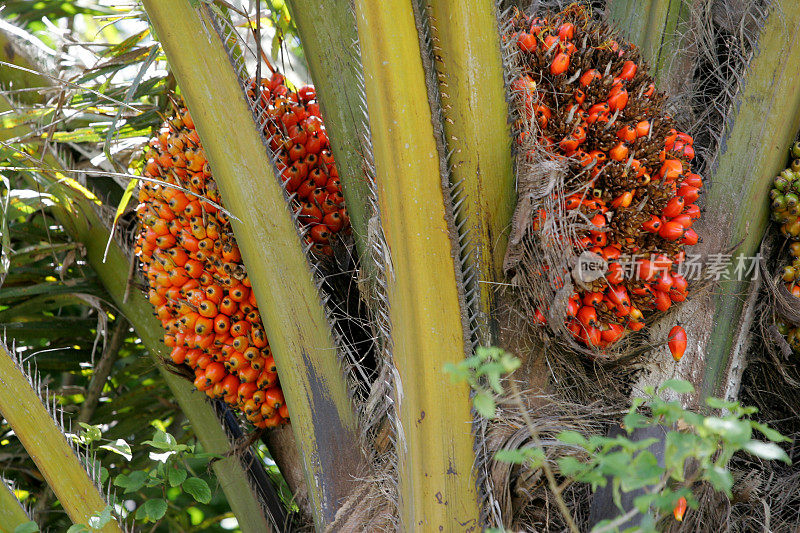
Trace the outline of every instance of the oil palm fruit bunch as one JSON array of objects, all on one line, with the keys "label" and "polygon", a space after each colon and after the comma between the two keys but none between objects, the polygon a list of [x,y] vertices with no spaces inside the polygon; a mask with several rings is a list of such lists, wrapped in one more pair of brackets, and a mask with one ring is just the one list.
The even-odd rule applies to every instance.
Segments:
[{"label": "oil palm fruit bunch", "polygon": [[780,225],[781,233],[786,237],[793,240],[800,240],[800,142],[794,144],[790,150],[791,165],[783,170],[773,181],[773,187],[770,193],[772,212],[772,219]]},{"label": "oil palm fruit bunch", "polygon": [[586,8],[575,5],[547,18],[530,17],[518,12],[513,15],[512,30],[505,38],[520,49],[515,60],[520,67],[511,89],[519,111],[517,126],[522,157],[528,157],[523,147],[535,136],[539,148],[568,164],[563,193],[554,198],[559,208],[551,213],[539,210],[533,226],[535,232],[547,217],[556,216],[581,222],[575,226],[577,238],[567,237],[578,257],[587,250],[607,263],[606,275],[575,291],[569,299],[565,321],[571,335],[585,345],[602,349],[610,347],[629,332],[643,329],[646,319],[688,298],[687,280],[675,272],[685,257],[684,246],[696,244],[700,238],[691,226],[701,216],[697,201],[703,184],[701,176],[692,172],[691,163],[695,156],[692,137],[678,129],[664,108],[664,95],[658,92],[636,48],[616,39],[608,26],[591,19]]},{"label": "oil palm fruit bunch", "polygon": [[[148,143],[144,175],[163,183],[147,182],[140,188],[137,213],[141,228],[137,241],[137,254],[149,286],[148,296],[165,330],[164,341],[171,349],[171,360],[178,365],[188,365],[195,373],[194,387],[237,408],[258,428],[273,427],[288,421],[289,416],[253,291],[227,216],[189,111],[177,103],[175,114],[163,124],[156,137]],[[268,81],[248,83],[248,94],[258,109],[285,188],[293,194],[291,204],[308,242],[319,261],[332,254],[332,240],[350,230],[335,166],[312,86],[291,91],[277,72]]]},{"label": "oil palm fruit bunch", "polygon": [[[787,290],[796,298],[800,298],[800,242],[793,242],[790,246],[790,254],[792,258],[791,264],[784,267],[781,276]],[[787,341],[794,351],[800,353],[800,327],[785,321],[779,319],[776,324],[780,333],[786,337]]]}]

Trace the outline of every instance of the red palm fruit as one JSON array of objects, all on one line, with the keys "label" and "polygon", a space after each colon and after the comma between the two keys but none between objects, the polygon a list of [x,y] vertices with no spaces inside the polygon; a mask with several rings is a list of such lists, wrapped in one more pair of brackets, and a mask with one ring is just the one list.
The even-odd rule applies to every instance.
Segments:
[{"label": "red palm fruit", "polygon": [[555,76],[567,72],[570,62],[570,58],[568,54],[562,52],[557,54],[556,54],[550,66],[550,73]]},{"label": "red palm fruit", "polygon": [[687,229],[690,228],[693,223],[693,219],[687,214],[683,213],[671,219],[671,221],[675,222],[681,225],[682,227]]},{"label": "red palm fruit", "polygon": [[265,419],[265,424],[267,419],[269,420],[278,415],[276,409],[266,403],[262,403],[260,406],[260,412],[261,416]]},{"label": "red palm fruit", "polygon": [[701,176],[690,172],[686,172],[684,179],[682,183],[683,185],[687,185],[692,187],[701,188],[703,184]]},{"label": "red palm fruit", "polygon": [[644,322],[638,321],[628,321],[626,325],[627,329],[629,329],[634,332],[643,329],[645,325]]},{"label": "red palm fruit", "polygon": [[701,214],[700,208],[696,204],[692,204],[685,207],[684,213],[690,216],[694,220],[699,219]]},{"label": "red palm fruit", "polygon": [[589,326],[582,329],[580,335],[580,339],[584,341],[587,345],[592,346],[598,346],[601,344],[602,340],[601,332],[599,328],[593,326]]},{"label": "red palm fruit", "polygon": [[647,281],[653,280],[655,276],[657,271],[657,267],[655,263],[648,259],[641,259],[637,261],[637,270],[638,278],[642,280]]},{"label": "red palm fruit", "polygon": [[677,502],[673,510],[673,515],[676,521],[682,521],[684,517],[685,513],[687,509],[687,501],[685,497],[680,497]]},{"label": "red palm fruit", "polygon": [[609,156],[611,160],[616,161],[624,161],[627,159],[629,152],[627,145],[623,142],[619,142],[613,147],[609,151]]},{"label": "red palm fruit", "polygon": [[632,61],[628,60],[623,63],[622,70],[619,77],[625,80],[632,80],[636,73],[638,68],[636,64]]},{"label": "red palm fruit", "polygon": [[249,383],[254,383],[258,378],[261,372],[250,365],[246,365],[245,367],[241,368],[237,371],[237,375],[242,382]]},{"label": "red palm fruit", "polygon": [[672,302],[670,297],[668,293],[656,289],[654,296],[654,305],[657,310],[662,311],[666,311],[671,306]]},{"label": "red palm fruit", "polygon": [[579,79],[579,82],[582,87],[588,87],[593,81],[601,78],[601,75],[599,71],[595,69],[589,69],[583,73]]},{"label": "red palm fruit", "polygon": [[686,231],[693,231],[691,230],[686,230],[682,225],[677,222],[669,221],[662,225],[658,235],[667,240],[672,241],[676,241],[682,238]]},{"label": "red palm fruit", "polygon": [[621,309],[625,309],[626,311],[623,316],[628,314],[630,305],[630,298],[625,287],[621,286],[612,286],[607,288],[605,294],[611,303]]},{"label": "red palm fruit", "polygon": [[572,317],[576,316],[580,307],[580,302],[570,299],[567,304],[566,315]]},{"label": "red palm fruit", "polygon": [[277,383],[277,373],[263,369],[262,370],[258,377],[256,382],[259,389],[265,390]]},{"label": "red palm fruit", "polygon": [[603,293],[599,292],[587,292],[582,299],[584,305],[589,306],[595,306],[602,301],[603,297]]},{"label": "red palm fruit", "polygon": [[661,219],[653,214],[650,219],[642,224],[642,229],[645,231],[651,233],[658,233],[663,225]]},{"label": "red palm fruit", "polygon": [[684,292],[688,289],[688,283],[684,277],[678,274],[672,274],[672,288],[679,291]]},{"label": "red palm fruit", "polygon": [[666,159],[663,163],[659,171],[659,176],[668,181],[673,181],[679,177],[683,172],[683,164],[679,160],[671,159]]},{"label": "red palm fruit", "polygon": [[608,103],[612,112],[624,109],[628,103],[629,97],[627,90],[620,85],[614,85],[609,93],[608,99]]},{"label": "red palm fruit", "polygon": [[212,384],[208,382],[208,381],[203,371],[197,374],[194,383],[195,388],[200,391],[204,392],[210,388]]},{"label": "red palm fruit", "polygon": [[677,216],[682,212],[686,202],[684,198],[680,196],[670,199],[665,207],[662,212],[663,216],[670,219]]},{"label": "red palm fruit", "polygon": [[699,188],[684,184],[678,189],[677,194],[684,199],[687,204],[691,204],[695,202],[699,197],[700,192]]},{"label": "red palm fruit", "polygon": [[609,343],[613,343],[620,339],[625,333],[625,328],[619,324],[613,323],[609,323],[607,329],[601,331],[601,337],[602,341]]},{"label": "red palm fruit", "polygon": [[177,346],[172,349],[170,356],[172,360],[175,364],[179,365],[184,363],[186,359],[186,349],[182,347]]},{"label": "red palm fruit", "polygon": [[237,396],[239,399],[241,401],[250,399],[258,388],[255,383],[247,382],[240,385],[237,391]]},{"label": "red palm fruit", "polygon": [[676,325],[671,330],[668,337],[668,345],[674,360],[679,361],[684,355],[687,345],[687,336],[685,330],[680,325]]},{"label": "red palm fruit", "polygon": [[655,285],[655,288],[660,291],[668,292],[671,288],[673,283],[673,279],[669,272],[670,271],[662,271],[657,277]]},{"label": "red palm fruit", "polygon": [[670,299],[674,302],[682,302],[686,300],[688,294],[685,290],[683,291],[677,290],[673,287],[669,292]]},{"label": "red palm fruit", "polygon": [[205,369],[205,374],[206,378],[211,384],[215,384],[219,382],[225,378],[228,374],[224,367],[222,363],[216,362],[211,362]]},{"label": "red palm fruit", "polygon": [[624,270],[622,266],[618,263],[610,263],[609,266],[609,270],[606,274],[606,278],[608,282],[614,285],[622,283],[624,279]]},{"label": "red palm fruit", "polygon": [[521,33],[518,37],[517,42],[520,49],[526,52],[532,52],[536,50],[536,39],[534,35],[527,33]]},{"label": "red palm fruit", "polygon": [[228,396],[236,394],[241,383],[236,376],[229,374],[222,379],[221,383],[223,388],[224,396]]},{"label": "red palm fruit", "polygon": [[226,365],[229,371],[233,373],[245,367],[249,363],[242,353],[234,351],[228,358]]},{"label": "red palm fruit", "polygon": [[687,229],[680,240],[681,244],[689,245],[693,245],[699,243],[699,236],[695,231],[691,229]]},{"label": "red palm fruit", "polygon": [[285,404],[284,396],[280,388],[276,387],[271,387],[265,391],[265,396],[264,403],[270,406],[274,409],[278,409]]},{"label": "red palm fruit", "polygon": [[595,326],[597,323],[597,316],[596,309],[592,306],[584,305],[579,308],[576,316],[579,321],[584,327]]}]

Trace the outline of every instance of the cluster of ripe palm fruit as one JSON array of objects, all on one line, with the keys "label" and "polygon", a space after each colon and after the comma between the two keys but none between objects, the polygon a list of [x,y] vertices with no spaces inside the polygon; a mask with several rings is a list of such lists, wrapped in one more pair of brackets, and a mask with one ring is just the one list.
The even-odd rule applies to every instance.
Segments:
[{"label": "cluster of ripe palm fruit", "polygon": [[[792,242],[789,248],[792,259],[792,263],[784,268],[782,274],[782,278],[788,291],[796,298],[800,298],[800,242]],[[778,320],[777,325],[779,332],[786,337],[787,341],[794,351],[800,352],[800,327],[782,320]]]},{"label": "cluster of ripe palm fruit", "polygon": [[794,144],[790,150],[791,161],[790,166],[782,171],[773,181],[773,187],[770,193],[772,204],[772,219],[779,224],[781,232],[787,239],[800,240],[800,142]]},{"label": "cluster of ripe palm fruit", "polygon": [[[136,251],[149,285],[148,297],[165,330],[164,341],[171,349],[171,360],[178,365],[188,365],[195,373],[194,387],[237,408],[258,428],[274,427],[288,421],[289,416],[256,300],[226,212],[219,208],[223,204],[189,111],[178,105],[174,116],[166,121],[147,147],[144,175],[170,185],[147,182],[140,189],[137,213],[141,226]],[[263,129],[276,156],[281,179],[292,196],[292,205],[312,251],[321,258],[332,254],[332,239],[350,229],[329,144],[312,87],[303,87],[295,92],[287,88],[282,75],[275,73],[269,80],[249,83],[248,94],[263,118]]]},{"label": "cluster of ripe palm fruit", "polygon": [[[574,292],[569,300],[565,322],[572,335],[586,346],[608,348],[629,332],[643,329],[646,318],[688,298],[688,281],[676,273],[677,265],[685,260],[684,246],[696,244],[699,239],[691,224],[701,216],[696,202],[702,187],[702,178],[690,170],[694,153],[692,136],[677,130],[674,122],[664,111],[664,96],[657,91],[634,46],[615,41],[609,27],[590,21],[585,8],[573,6],[547,19],[514,14],[513,31],[508,38],[519,47],[518,63],[523,71],[511,86],[520,110],[518,141],[524,145],[528,135],[535,135],[543,147],[568,163],[569,170],[561,210],[578,224],[588,220],[592,229],[579,231],[577,242],[572,243],[578,255],[587,249],[606,261],[608,267],[605,276]],[[534,229],[543,227],[542,221],[555,214],[539,210]],[[538,310],[537,321],[543,325],[545,313]]]},{"label": "cluster of ripe palm fruit", "polygon": [[[780,231],[787,238],[793,241],[788,248],[793,261],[784,268],[781,276],[786,288],[793,296],[800,298],[800,241],[800,197],[800,142],[793,144],[790,150],[791,165],[773,179],[773,187],[770,193],[773,220],[780,225]],[[776,325],[794,351],[800,352],[800,327],[780,319]]]}]

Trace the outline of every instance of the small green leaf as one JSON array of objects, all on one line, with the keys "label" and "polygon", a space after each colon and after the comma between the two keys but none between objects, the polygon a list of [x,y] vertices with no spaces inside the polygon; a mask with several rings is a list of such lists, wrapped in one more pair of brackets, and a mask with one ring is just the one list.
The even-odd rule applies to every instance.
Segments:
[{"label": "small green leaf", "polygon": [[523,451],[519,449],[501,449],[496,452],[494,457],[498,461],[505,462],[513,464],[521,464],[526,462],[527,458]]},{"label": "small green leaf", "polygon": [[114,481],[114,485],[125,489],[124,494],[126,494],[140,490],[145,485],[147,478],[146,473],[140,470],[136,470],[127,475],[125,474],[121,474],[116,477]]},{"label": "small green leaf", "polygon": [[659,388],[659,392],[669,389],[679,394],[693,393],[695,390],[694,386],[688,381],[684,380],[676,379],[671,379],[664,382]]},{"label": "small green leaf", "polygon": [[118,454],[122,456],[129,461],[132,459],[132,451],[130,446],[125,440],[120,438],[113,443],[105,444],[100,446],[99,448],[111,451]]},{"label": "small green leaf", "polygon": [[167,475],[170,486],[175,487],[181,485],[185,481],[187,476],[187,471],[182,465],[176,464],[168,469]]},{"label": "small green leaf", "polygon": [[200,478],[192,477],[183,482],[182,486],[185,492],[189,493],[195,500],[201,503],[209,503],[211,500],[211,491],[207,483]]},{"label": "small green leaf", "polygon": [[137,509],[135,516],[136,520],[142,520],[146,519],[152,521],[160,520],[165,514],[167,509],[167,500],[159,498],[157,499],[150,499],[145,501],[144,504]]},{"label": "small green leaf", "polygon": [[715,466],[705,471],[703,478],[707,480],[713,487],[715,490],[723,492],[730,498],[732,495],[731,489],[733,485],[733,477],[730,471],[724,468],[717,466]]},{"label": "small green leaf", "polygon": [[769,442],[764,442],[756,440],[752,440],[745,444],[743,448],[751,454],[766,460],[779,460],[791,465],[791,460],[783,449],[776,444]]},{"label": "small green leaf", "polygon": [[67,533],[90,533],[90,530],[86,525],[82,524],[74,524],[68,528],[66,532]]},{"label": "small green leaf", "polygon": [[761,423],[755,422],[751,422],[752,427],[762,433],[765,437],[771,441],[776,442],[784,442],[792,440],[777,431],[768,427],[767,425]]},{"label": "small green leaf", "polygon": [[88,524],[91,528],[96,529],[100,529],[110,522],[112,518],[112,507],[108,505],[97,515],[93,516],[89,518]]},{"label": "small green leaf", "polygon": [[98,440],[102,437],[102,433],[99,426],[90,425],[79,421],[79,425],[84,429],[82,436],[87,444]]},{"label": "small green leaf", "polygon": [[588,445],[588,441],[584,436],[579,433],[575,431],[564,431],[559,433],[556,438],[560,441],[566,444],[571,444],[579,446],[586,449]]},{"label": "small green leaf", "polygon": [[492,396],[484,391],[478,391],[473,398],[473,404],[477,412],[482,416],[489,419],[493,419],[496,414],[496,405]]},{"label": "small green leaf", "polygon": [[35,533],[40,531],[37,523],[33,521],[30,521],[17,525],[13,531],[13,533]]}]

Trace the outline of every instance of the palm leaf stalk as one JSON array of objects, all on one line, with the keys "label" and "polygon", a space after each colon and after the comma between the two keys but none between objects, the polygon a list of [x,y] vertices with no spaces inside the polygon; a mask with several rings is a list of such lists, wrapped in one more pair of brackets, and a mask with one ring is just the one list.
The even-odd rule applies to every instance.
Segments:
[{"label": "palm leaf stalk", "polygon": [[504,278],[502,264],[508,237],[508,230],[516,203],[515,179],[511,151],[511,142],[498,23],[494,5],[490,2],[462,2],[454,0],[428,0],[430,27],[442,108],[444,133],[451,167],[451,184],[462,203],[456,214],[462,237],[464,265],[476,275],[467,284],[466,291],[477,291],[478,304],[479,339],[486,344],[499,341],[496,320],[496,283]]},{"label": "palm leaf stalk", "polygon": [[30,522],[30,519],[19,501],[11,489],[1,477],[0,480],[0,533],[12,533],[20,525]]},{"label": "palm leaf stalk", "polygon": [[434,131],[425,78],[414,14],[408,2],[392,1],[377,3],[361,0],[355,4],[366,86],[366,96],[374,154],[376,182],[382,227],[390,253],[385,268],[393,355],[400,379],[397,396],[401,427],[398,433],[400,492],[400,518],[403,529],[448,530],[458,527],[478,527],[479,514],[475,475],[469,391],[465,383],[453,384],[443,380],[443,365],[464,359],[468,332],[461,319],[463,312],[456,273],[460,267],[453,222],[449,225],[445,194],[450,194]]},{"label": "palm leaf stalk", "polygon": [[[800,127],[800,93],[796,89],[796,74],[800,68],[800,51],[796,45],[800,32],[800,13],[792,1],[782,0],[773,2],[743,82],[743,88],[729,117],[721,142],[721,152],[712,167],[711,185],[705,200],[708,212],[704,218],[704,227],[697,232],[706,236],[702,251],[709,253],[733,250],[731,274],[735,279],[735,268],[740,257],[744,261],[756,255],[769,217],[768,195],[773,178],[786,166],[787,150]],[[705,367],[701,391],[704,396],[717,395],[734,398],[744,366],[742,359],[749,342],[755,299],[752,295],[757,286],[749,277],[739,280],[724,281],[704,305],[700,320],[690,325],[694,338],[704,338],[702,332],[711,332],[701,353],[705,353]]]},{"label": "palm leaf stalk", "polygon": [[[105,499],[67,441],[60,427],[56,424],[34,388],[5,346],[0,343],[0,412],[10,425],[72,521],[77,524],[88,524],[91,517],[99,515],[107,506]],[[108,533],[123,531],[115,520],[112,520],[99,530]]]}]

